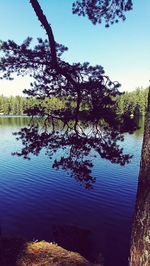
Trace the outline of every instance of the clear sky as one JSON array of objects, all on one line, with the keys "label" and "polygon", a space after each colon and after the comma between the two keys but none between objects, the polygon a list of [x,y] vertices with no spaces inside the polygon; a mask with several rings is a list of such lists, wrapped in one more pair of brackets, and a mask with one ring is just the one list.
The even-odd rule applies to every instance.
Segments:
[{"label": "clear sky", "polygon": [[[131,90],[143,86],[145,87],[149,85],[150,73],[150,0],[133,0],[133,11],[126,13],[126,21],[124,22],[120,21],[119,23],[114,25],[109,28],[105,28],[103,24],[94,26],[88,19],[72,15],[71,8],[72,0],[39,0],[40,4],[50,23],[53,29],[56,41],[65,45],[69,48],[69,51],[64,53],[64,60],[71,62],[82,62],[87,61],[94,65],[95,63],[103,66],[107,75],[113,80],[119,81],[122,85],[122,90]],[[0,0],[0,39],[5,40],[12,39],[20,43],[28,36],[35,38],[40,37],[46,38],[45,33],[33,11],[31,6],[28,0]],[[13,95],[20,94],[23,89],[29,86],[29,78],[23,80],[19,78],[15,81],[0,81],[0,94],[9,95]]]}]

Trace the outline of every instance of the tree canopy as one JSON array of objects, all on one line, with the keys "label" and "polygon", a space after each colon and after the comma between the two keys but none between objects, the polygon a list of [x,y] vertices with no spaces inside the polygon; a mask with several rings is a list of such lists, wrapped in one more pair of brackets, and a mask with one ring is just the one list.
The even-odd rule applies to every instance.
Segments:
[{"label": "tree canopy", "polygon": [[119,19],[125,20],[125,12],[131,10],[133,5],[131,0],[78,0],[73,3],[72,10],[74,14],[78,14],[80,16],[87,16],[90,21],[94,24],[101,23],[104,19],[106,27],[109,27],[110,24],[117,23]]},{"label": "tree canopy", "polygon": [[[31,124],[28,128],[24,128],[19,132],[19,136],[22,140],[24,147],[21,152],[17,152],[16,154],[25,158],[29,158],[31,153],[38,155],[42,148],[46,148],[46,154],[51,157],[60,147],[67,151],[65,156],[54,162],[53,166],[59,168],[70,169],[76,178],[79,179],[89,187],[89,183],[94,179],[90,176],[92,164],[88,157],[91,150],[114,163],[118,163],[122,165],[130,161],[131,156],[123,153],[123,149],[117,143],[118,140],[123,140],[122,129],[123,122],[121,118],[117,113],[116,104],[116,96],[120,95],[119,89],[120,83],[111,81],[105,73],[103,67],[99,65],[92,66],[87,62],[70,64],[62,60],[62,55],[67,49],[64,45],[56,43],[52,28],[43,12],[42,8],[37,0],[30,0],[31,5],[47,35],[48,39],[44,40],[38,37],[35,47],[31,44],[32,38],[28,37],[20,46],[13,40],[1,42],[1,51],[3,54],[0,61],[0,70],[2,74],[2,78],[11,79],[13,72],[23,76],[28,74],[32,77],[33,81],[30,88],[24,91],[28,96],[36,98],[39,102],[34,106],[27,108],[26,113],[33,118]],[[73,12],[82,15],[87,15],[90,20],[94,23],[101,23],[100,17],[106,21],[106,24],[116,22],[116,16],[125,20],[124,13],[132,8],[131,1],[89,1],[75,1],[73,5]],[[61,99],[65,99],[65,104],[58,109],[54,105],[51,109],[46,105],[41,104],[41,100],[54,97]],[[41,131],[41,125],[35,117],[42,117],[44,121]],[[58,120],[61,125],[61,133],[58,133],[57,128]],[[87,134],[87,125],[91,124],[91,132]],[[82,106],[87,102],[89,107],[83,111]],[[51,129],[47,126],[51,123],[52,125]],[[84,121],[80,121],[81,116]]]}]

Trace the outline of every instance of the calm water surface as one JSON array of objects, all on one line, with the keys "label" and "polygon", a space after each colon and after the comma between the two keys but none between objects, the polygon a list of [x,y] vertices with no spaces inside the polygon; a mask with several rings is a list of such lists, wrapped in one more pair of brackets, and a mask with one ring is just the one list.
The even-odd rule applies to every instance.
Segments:
[{"label": "calm water surface", "polygon": [[62,170],[56,170],[52,168],[52,162],[42,153],[37,157],[32,157],[30,161],[25,160],[15,156],[11,156],[11,152],[13,152],[20,148],[21,143],[16,140],[12,133],[19,130],[23,126],[27,124],[27,118],[8,118],[0,117],[0,224],[2,228],[2,232],[4,236],[14,237],[19,236],[29,239],[33,239],[53,241],[69,249],[77,251],[90,259],[96,259],[102,255],[104,257],[106,266],[126,266],[130,241],[131,226],[135,200],[140,159],[141,146],[142,142],[142,128],[131,135],[126,134],[123,145],[125,152],[133,154],[134,156],[131,163],[125,166],[120,166],[112,164],[108,161],[95,157],[92,175],[97,178],[92,190],[87,190],[68,174]]}]

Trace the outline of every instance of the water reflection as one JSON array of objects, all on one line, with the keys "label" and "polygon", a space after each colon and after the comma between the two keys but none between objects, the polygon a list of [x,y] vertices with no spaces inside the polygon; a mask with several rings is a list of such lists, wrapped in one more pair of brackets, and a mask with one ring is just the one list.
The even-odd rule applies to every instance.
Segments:
[{"label": "water reflection", "polygon": [[29,117],[23,116],[0,116],[0,126],[13,126],[17,127],[16,126],[20,127],[25,126],[29,123],[30,120]]},{"label": "water reflection", "polygon": [[143,136],[144,130],[144,128],[145,116],[138,116],[140,117],[136,117],[135,119],[138,126],[138,130],[136,130],[134,135],[137,137],[139,137]]},{"label": "water reflection", "polygon": [[[123,143],[126,153],[135,154],[131,163],[124,167],[119,167],[119,165],[110,164],[108,161],[95,158],[95,152],[93,148],[87,158],[91,160],[95,167],[91,168],[91,176],[96,177],[96,183],[93,190],[87,191],[69,178],[65,171],[56,171],[50,167],[52,162],[45,157],[44,150],[38,158],[31,156],[32,160],[30,161],[23,160],[15,156],[10,157],[9,154],[13,151],[20,148],[21,143],[16,141],[14,136],[12,136],[12,132],[20,130],[19,126],[5,125],[1,126],[1,151],[0,155],[1,171],[1,184],[0,189],[1,199],[0,203],[2,227],[4,235],[15,236],[20,236],[30,239],[43,239],[57,242],[63,245],[63,237],[66,247],[77,243],[72,249],[78,250],[78,237],[80,241],[81,252],[88,254],[92,258],[96,259],[100,252],[104,257],[107,265],[112,265],[112,261],[116,266],[127,265],[127,261],[129,246],[130,230],[136,190],[141,142],[140,134],[135,135],[126,134],[124,143]],[[69,152],[70,146],[63,150],[59,148],[53,156],[53,160],[67,156],[66,152]],[[85,126],[82,121],[82,127],[88,137],[91,133],[92,129],[87,122]],[[62,124],[57,122],[57,126],[55,125],[55,134],[58,130],[62,134],[63,129]],[[43,131],[42,120],[38,129],[41,134]],[[52,127],[47,127],[47,133],[52,132]],[[74,234],[74,240],[70,239],[71,234]],[[86,243],[94,249],[89,250]],[[35,135],[35,139],[38,143],[38,139]]]},{"label": "water reflection", "polygon": [[68,120],[70,121],[61,121],[57,119],[48,120],[48,118],[42,119],[36,117],[30,121],[30,125],[21,129],[20,132],[16,133],[17,139],[21,139],[23,146],[21,151],[13,153],[13,155],[21,156],[25,159],[30,159],[31,154],[38,156],[44,147],[44,150],[46,155],[51,159],[53,159],[53,168],[65,170],[87,189],[92,188],[96,180],[91,174],[91,170],[93,166],[93,158],[98,156],[117,164],[124,165],[129,162],[132,156],[124,153],[123,149],[118,145],[118,141],[122,141],[124,140],[123,136],[118,129],[118,125],[109,125],[101,121],[93,122],[85,121]]},{"label": "water reflection", "polygon": [[52,228],[53,240],[58,244],[68,250],[72,250],[73,251],[78,252],[83,256],[91,260],[96,258],[96,255],[98,259],[98,256],[100,254],[95,254],[95,253],[92,246],[92,233],[88,230],[81,228],[69,225],[61,224],[56,224],[52,226]]}]

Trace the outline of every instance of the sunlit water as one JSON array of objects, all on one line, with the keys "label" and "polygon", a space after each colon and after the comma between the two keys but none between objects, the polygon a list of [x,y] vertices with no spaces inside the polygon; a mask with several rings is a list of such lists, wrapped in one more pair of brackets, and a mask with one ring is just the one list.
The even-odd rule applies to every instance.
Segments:
[{"label": "sunlit water", "polygon": [[27,118],[8,118],[0,117],[0,223],[3,236],[16,237],[20,236],[29,239],[34,239],[54,241],[66,248],[77,251],[91,259],[98,259],[102,254],[106,266],[113,265],[123,266],[127,265],[128,254],[130,242],[131,226],[136,194],[142,139],[142,129],[131,135],[126,134],[123,146],[126,152],[134,155],[131,163],[125,166],[120,166],[112,164],[108,161],[95,157],[92,175],[97,178],[92,190],[87,190],[68,174],[62,170],[56,170],[52,168],[52,162],[42,153],[39,157],[34,157],[29,161],[10,155],[19,148],[21,143],[16,141],[15,137],[12,133],[18,130],[27,123]]}]

